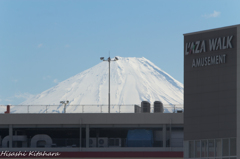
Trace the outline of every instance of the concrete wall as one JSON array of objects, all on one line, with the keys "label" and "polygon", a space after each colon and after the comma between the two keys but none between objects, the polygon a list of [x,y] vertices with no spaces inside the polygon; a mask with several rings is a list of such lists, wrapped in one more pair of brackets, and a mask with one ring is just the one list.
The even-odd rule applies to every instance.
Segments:
[{"label": "concrete wall", "polygon": [[42,124],[46,125],[47,124],[51,125],[56,124],[103,124],[107,125],[112,124],[131,124],[129,125],[136,124],[145,124],[149,125],[160,124],[183,124],[183,113],[135,113],[137,114],[131,113],[118,113],[120,114],[114,113],[107,114],[101,113],[102,114],[95,113],[87,114],[89,113],[86,113],[82,114],[1,114],[0,117],[0,126],[9,125],[9,124],[18,125],[26,125],[30,124],[35,125]]}]

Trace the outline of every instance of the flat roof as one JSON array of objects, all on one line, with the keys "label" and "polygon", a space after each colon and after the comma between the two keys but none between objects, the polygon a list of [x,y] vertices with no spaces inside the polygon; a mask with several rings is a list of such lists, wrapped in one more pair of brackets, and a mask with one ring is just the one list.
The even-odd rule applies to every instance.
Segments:
[{"label": "flat roof", "polygon": [[219,30],[232,28],[236,27],[240,27],[240,24],[236,24],[238,25],[235,25],[223,27],[211,29],[200,31],[188,33],[182,34],[185,36],[197,34],[207,32],[215,31]]}]

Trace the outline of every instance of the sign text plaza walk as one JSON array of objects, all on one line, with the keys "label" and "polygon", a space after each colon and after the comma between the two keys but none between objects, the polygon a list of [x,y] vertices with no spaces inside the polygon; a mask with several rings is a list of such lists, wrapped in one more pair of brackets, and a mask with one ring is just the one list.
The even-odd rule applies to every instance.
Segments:
[{"label": "sign text plaza walk", "polygon": [[[208,45],[209,43],[208,51],[215,51],[220,50],[229,49],[233,48],[232,41],[232,40],[234,36],[232,35],[229,36],[209,39],[208,40]],[[194,58],[192,62],[192,67],[197,67],[213,65],[217,64],[221,64],[226,63],[226,59],[227,55],[225,54],[221,55],[208,56],[199,58]],[[207,40],[197,40],[199,41],[191,42],[187,42],[185,45],[185,55],[197,54],[201,53],[205,53],[207,50]]]}]

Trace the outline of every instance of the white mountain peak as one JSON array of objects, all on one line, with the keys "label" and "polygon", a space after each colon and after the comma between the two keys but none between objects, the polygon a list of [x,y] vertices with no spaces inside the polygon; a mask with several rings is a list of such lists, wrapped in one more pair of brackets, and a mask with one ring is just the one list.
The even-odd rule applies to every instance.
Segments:
[{"label": "white mountain peak", "polygon": [[[141,101],[149,101],[151,104],[155,101],[160,101],[164,104],[183,104],[183,84],[179,82],[145,58],[127,57],[118,57],[118,61],[111,61],[110,66],[110,84],[111,104],[118,105],[136,104],[140,105]],[[74,76],[43,92],[26,100],[20,105],[59,105],[61,101],[69,100],[69,105],[84,105],[108,104],[108,79],[109,65],[107,61],[103,61],[98,64]]]}]

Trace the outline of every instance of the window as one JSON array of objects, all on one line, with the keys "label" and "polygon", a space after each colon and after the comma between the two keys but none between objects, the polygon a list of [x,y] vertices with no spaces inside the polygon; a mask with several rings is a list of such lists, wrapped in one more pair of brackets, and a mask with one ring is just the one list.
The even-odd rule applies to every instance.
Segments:
[{"label": "window", "polygon": [[208,157],[214,157],[214,140],[208,140]]},{"label": "window", "polygon": [[221,157],[222,155],[222,144],[221,139],[216,139],[215,142],[215,154],[216,152],[215,156],[217,157]]},{"label": "window", "polygon": [[189,157],[192,158],[194,157],[194,141],[189,141]]},{"label": "window", "polygon": [[236,138],[230,138],[230,156],[236,156]]},{"label": "window", "polygon": [[222,152],[223,150],[222,156],[229,156],[229,139],[223,139],[222,142]]},{"label": "window", "polygon": [[214,159],[236,159],[236,138],[226,138],[222,139],[221,138],[217,139],[212,139],[206,140],[208,139],[200,140],[196,140],[188,141],[188,158],[195,158]]},{"label": "window", "polygon": [[201,154],[200,153],[202,152],[200,151],[201,149],[200,141],[195,141],[195,157],[200,157]]},{"label": "window", "polygon": [[202,140],[201,143],[201,157],[207,157],[207,140]]}]

